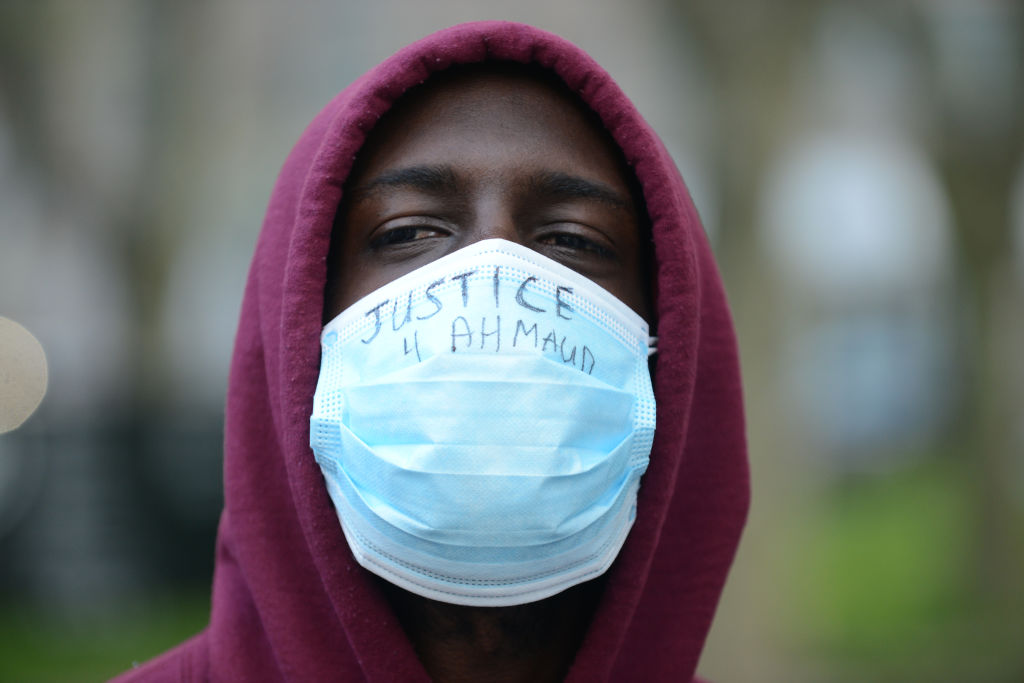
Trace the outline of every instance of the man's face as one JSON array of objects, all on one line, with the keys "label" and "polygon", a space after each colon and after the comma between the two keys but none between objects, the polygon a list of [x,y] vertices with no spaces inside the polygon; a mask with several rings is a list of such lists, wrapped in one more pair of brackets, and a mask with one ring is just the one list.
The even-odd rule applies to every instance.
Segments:
[{"label": "man's face", "polygon": [[332,318],[365,295],[415,269],[477,241],[490,238],[500,238],[522,244],[574,270],[604,287],[645,318],[649,317],[638,215],[622,165],[608,138],[568,96],[543,83],[523,75],[482,72],[441,81],[400,103],[371,133],[347,185],[331,265],[336,278],[328,284],[327,319]]}]

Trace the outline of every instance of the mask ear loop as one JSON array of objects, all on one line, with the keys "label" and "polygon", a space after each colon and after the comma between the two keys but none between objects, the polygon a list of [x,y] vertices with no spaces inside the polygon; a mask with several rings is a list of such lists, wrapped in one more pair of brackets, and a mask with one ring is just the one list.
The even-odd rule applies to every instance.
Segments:
[{"label": "mask ear loop", "polygon": [[658,349],[657,350],[658,336],[649,336],[647,341],[648,345],[648,349],[647,353],[648,357],[650,357],[656,354]]}]

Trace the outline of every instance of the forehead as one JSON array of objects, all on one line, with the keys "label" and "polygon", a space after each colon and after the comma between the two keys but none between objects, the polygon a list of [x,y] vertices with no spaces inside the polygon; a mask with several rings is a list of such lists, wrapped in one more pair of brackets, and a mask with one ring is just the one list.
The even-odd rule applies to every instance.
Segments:
[{"label": "forehead", "polygon": [[424,84],[405,94],[370,133],[349,179],[350,187],[371,167],[378,168],[427,161],[441,156],[454,157],[468,167],[476,163],[484,170],[501,163],[514,164],[517,154],[539,164],[584,167],[622,183],[630,184],[620,152],[596,116],[556,77],[544,70],[519,64],[485,63],[455,68],[434,76]]}]

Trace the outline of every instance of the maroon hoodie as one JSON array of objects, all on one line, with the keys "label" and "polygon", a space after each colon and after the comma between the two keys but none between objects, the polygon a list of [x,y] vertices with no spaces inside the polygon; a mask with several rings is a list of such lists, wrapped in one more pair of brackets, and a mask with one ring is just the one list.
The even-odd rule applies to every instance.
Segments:
[{"label": "maroon hoodie", "polygon": [[121,677],[118,681],[426,681],[428,677],[379,589],[350,553],[309,444],[309,419],[318,374],[328,248],[344,182],[369,130],[405,91],[451,65],[492,60],[534,63],[555,73],[595,111],[622,150],[642,189],[656,248],[652,277],[659,348],[655,385],[657,428],[649,466],[640,488],[636,522],[609,574],[602,599],[568,676],[571,681],[682,681],[691,680],[741,533],[749,501],[747,460],[737,352],[730,316],[712,255],[686,187],[662,144],[607,73],[580,49],[553,35],[518,23],[482,22],[453,27],[430,36],[398,52],[335,97],[304,132],[285,163],[275,186],[249,273],[230,373],[225,436],[225,507],[219,526],[210,624],[203,632],[171,651]]}]

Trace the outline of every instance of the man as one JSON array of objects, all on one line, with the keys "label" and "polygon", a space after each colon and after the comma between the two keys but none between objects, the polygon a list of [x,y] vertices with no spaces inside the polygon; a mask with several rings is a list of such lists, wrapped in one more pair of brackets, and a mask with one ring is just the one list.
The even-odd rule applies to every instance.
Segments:
[{"label": "man", "polygon": [[[283,167],[254,257],[232,365],[225,442],[225,509],[219,533],[210,627],[177,649],[126,676],[126,680],[690,680],[745,518],[748,496],[743,423],[735,345],[722,289],[694,209],[665,150],[605,72],[567,42],[527,26],[493,22],[450,28],[404,49],[338,96],[311,124]],[[652,394],[648,339],[655,322],[659,336]]]}]

